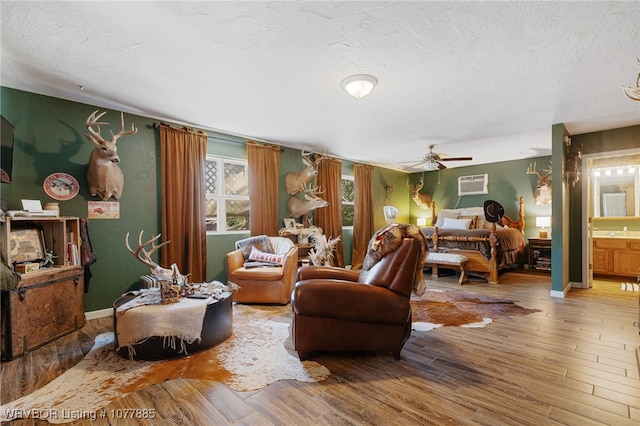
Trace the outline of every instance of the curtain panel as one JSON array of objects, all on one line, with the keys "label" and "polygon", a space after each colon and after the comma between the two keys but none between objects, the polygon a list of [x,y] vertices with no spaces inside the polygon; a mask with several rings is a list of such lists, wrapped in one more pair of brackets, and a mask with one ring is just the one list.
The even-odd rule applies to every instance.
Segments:
[{"label": "curtain panel", "polygon": [[250,228],[252,236],[263,235],[278,236],[278,205],[280,158],[280,146],[265,144],[259,144],[253,141],[247,141],[247,150],[250,206]]},{"label": "curtain panel", "polygon": [[356,163],[354,166],[354,182],[355,188],[354,217],[353,238],[352,269],[361,269],[368,249],[368,244],[374,233],[373,216],[372,166],[363,164]]},{"label": "curtain panel", "polygon": [[167,125],[161,123],[160,130],[161,160],[161,191],[162,231],[163,239],[172,241],[162,248],[163,266],[168,267],[175,263],[183,274],[191,273],[191,282],[206,282],[206,242],[205,179],[204,175],[206,155],[207,134],[184,128],[174,129]]},{"label": "curtain panel", "polygon": [[331,263],[334,266],[345,267],[342,236],[342,217],[341,190],[342,168],[342,161],[331,158],[326,158],[319,163],[316,184],[320,187],[320,191],[324,191],[320,196],[329,203],[327,207],[315,209],[314,218],[315,225],[321,227],[327,239],[339,237],[341,238],[336,247],[335,255]]}]

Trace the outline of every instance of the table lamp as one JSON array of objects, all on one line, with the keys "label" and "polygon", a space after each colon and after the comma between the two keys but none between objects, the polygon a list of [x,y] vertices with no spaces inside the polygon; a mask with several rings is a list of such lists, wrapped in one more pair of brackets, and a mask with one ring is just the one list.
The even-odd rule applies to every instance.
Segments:
[{"label": "table lamp", "polygon": [[541,228],[539,232],[539,238],[548,238],[548,233],[546,229],[544,228],[552,226],[551,225],[551,217],[547,216],[542,216],[544,217],[536,217],[536,227]]}]

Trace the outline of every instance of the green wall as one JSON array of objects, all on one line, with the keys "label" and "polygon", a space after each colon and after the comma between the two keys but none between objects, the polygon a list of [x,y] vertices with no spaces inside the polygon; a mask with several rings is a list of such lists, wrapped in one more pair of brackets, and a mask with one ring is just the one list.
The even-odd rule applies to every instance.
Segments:
[{"label": "green wall", "polygon": [[[458,208],[478,206],[483,206],[485,200],[490,199],[497,201],[505,207],[505,213],[517,221],[519,210],[519,197],[524,196],[525,224],[525,237],[537,237],[539,229],[535,228],[535,216],[551,216],[551,206],[536,206],[533,195],[537,181],[536,176],[526,174],[529,164],[535,161],[540,169],[549,166],[550,156],[543,156],[534,158],[444,169],[445,170],[419,173],[415,173],[410,176],[412,183],[417,183],[422,175],[424,183],[421,193],[430,193],[436,204],[436,215],[442,208]],[[488,173],[488,194],[469,195],[458,197],[458,177],[463,176],[483,174]],[[416,223],[417,217],[425,215],[425,211],[420,209],[411,198],[411,222]]]},{"label": "green wall", "polygon": [[[59,202],[62,215],[87,217],[87,200],[98,200],[89,194],[86,188],[86,166],[93,146],[84,136],[85,122],[88,115],[97,109],[107,112],[103,119],[112,125],[103,127],[103,133],[110,128],[117,130],[119,115],[117,111],[1,87],[0,113],[15,127],[13,161],[12,184],[0,184],[0,199],[7,201],[9,209],[19,209],[21,198],[40,199],[43,204],[51,200],[44,192],[42,184],[48,175],[55,172],[64,172],[73,175],[80,183],[80,194],[72,200]],[[151,125],[159,120],[125,113],[125,126],[135,125],[138,130],[137,134],[123,138],[118,143],[118,153],[121,158],[120,166],[125,176],[125,186],[120,202],[120,220],[90,220],[89,229],[93,247],[99,261],[90,267],[93,275],[88,292],[85,297],[85,310],[90,311],[108,308],[124,292],[137,286],[139,276],[149,272],[147,267],[133,258],[124,248],[124,238],[127,232],[133,234],[131,242],[141,229],[149,236],[160,232],[160,205],[159,134]],[[226,281],[225,254],[233,249],[235,241],[248,236],[248,232],[207,236],[207,280]],[[405,177],[404,173],[375,167],[373,173],[373,190],[376,207],[373,213],[377,229],[383,225],[382,205],[386,204],[386,182],[390,182],[398,188]],[[208,153],[234,158],[246,158],[245,139],[209,131]],[[281,156],[279,199],[279,216],[281,220],[287,216],[288,196],[284,187],[284,176],[291,171],[298,171],[304,168],[299,150],[283,148]],[[408,214],[408,195],[402,191],[391,194],[390,201]],[[348,265],[351,260],[352,232],[346,229],[343,236],[345,261]],[[353,175],[353,163],[343,160],[343,173]]]}]

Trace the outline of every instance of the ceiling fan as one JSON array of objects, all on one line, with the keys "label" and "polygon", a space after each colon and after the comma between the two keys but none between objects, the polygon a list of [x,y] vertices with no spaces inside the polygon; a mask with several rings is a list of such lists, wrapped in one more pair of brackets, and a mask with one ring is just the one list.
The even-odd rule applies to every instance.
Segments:
[{"label": "ceiling fan", "polygon": [[411,168],[422,164],[423,169],[427,171],[432,171],[445,169],[447,167],[441,162],[446,161],[469,161],[473,159],[472,157],[454,157],[446,158],[444,154],[433,153],[434,144],[429,145],[429,152],[423,156],[423,160],[417,163],[412,164],[407,168]]}]

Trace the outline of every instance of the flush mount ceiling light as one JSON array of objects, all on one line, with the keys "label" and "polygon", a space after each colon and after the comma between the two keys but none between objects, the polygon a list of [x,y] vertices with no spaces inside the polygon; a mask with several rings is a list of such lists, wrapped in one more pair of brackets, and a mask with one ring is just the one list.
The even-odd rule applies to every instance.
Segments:
[{"label": "flush mount ceiling light", "polygon": [[341,84],[344,90],[350,95],[354,97],[359,99],[368,95],[371,91],[377,84],[377,79],[371,75],[359,74],[348,77],[343,80]]}]

